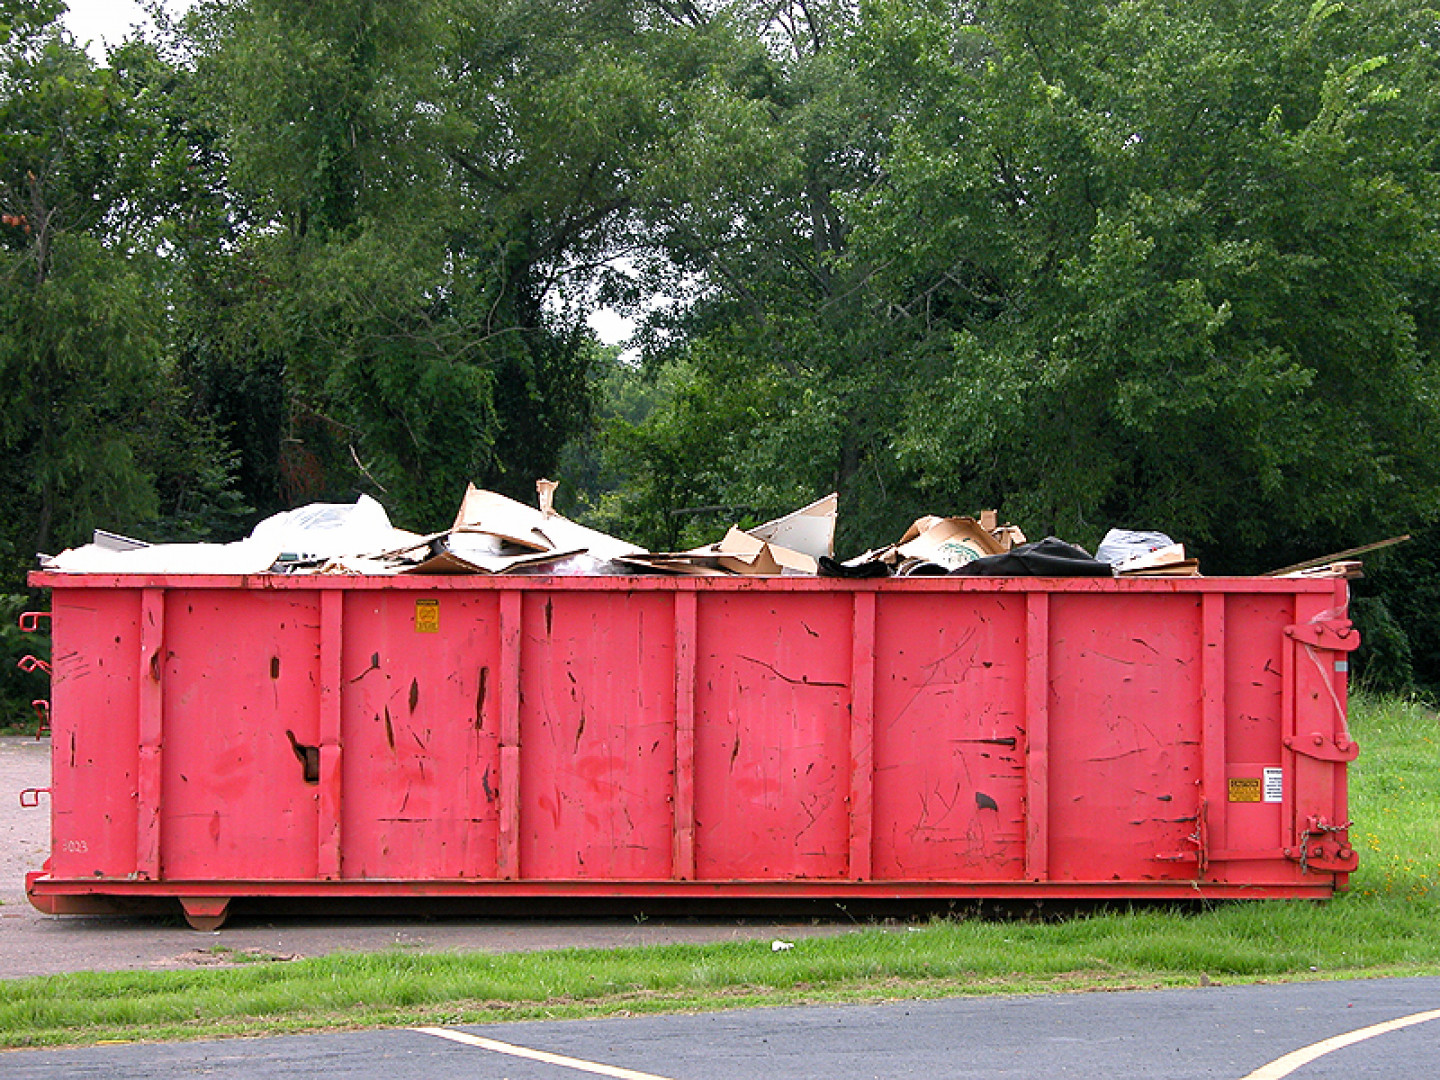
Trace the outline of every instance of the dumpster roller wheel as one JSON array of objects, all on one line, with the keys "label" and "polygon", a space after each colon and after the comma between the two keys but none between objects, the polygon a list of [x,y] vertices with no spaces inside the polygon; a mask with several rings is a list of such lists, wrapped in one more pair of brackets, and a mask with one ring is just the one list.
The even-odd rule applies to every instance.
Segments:
[{"label": "dumpster roller wheel", "polygon": [[219,930],[227,920],[230,897],[185,897],[180,900],[186,921],[194,931],[208,932]]}]

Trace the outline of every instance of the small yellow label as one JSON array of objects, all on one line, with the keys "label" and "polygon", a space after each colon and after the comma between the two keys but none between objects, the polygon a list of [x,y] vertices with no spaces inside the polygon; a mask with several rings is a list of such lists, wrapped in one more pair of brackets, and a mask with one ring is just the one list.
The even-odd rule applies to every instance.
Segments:
[{"label": "small yellow label", "polygon": [[1253,802],[1257,803],[1262,801],[1262,790],[1261,779],[1257,778],[1231,778],[1228,782],[1229,802]]},{"label": "small yellow label", "polygon": [[417,599],[415,603],[415,628],[418,633],[438,633],[440,620],[439,603],[436,599]]}]

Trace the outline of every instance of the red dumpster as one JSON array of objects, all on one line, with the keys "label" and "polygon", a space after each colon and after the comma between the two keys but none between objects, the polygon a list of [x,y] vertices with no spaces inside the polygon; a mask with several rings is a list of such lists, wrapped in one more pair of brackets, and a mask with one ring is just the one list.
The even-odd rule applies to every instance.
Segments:
[{"label": "red dumpster", "polygon": [[194,925],[216,925],[231,898],[321,896],[1071,897],[1324,896],[1343,886],[1357,859],[1347,839],[1346,657],[1359,641],[1345,617],[1346,583],[1335,579],[1056,579],[548,578],[99,576],[48,573],[31,580],[53,591],[52,852],[44,870],[28,877],[30,899],[46,913],[96,912],[123,898],[177,897]]}]

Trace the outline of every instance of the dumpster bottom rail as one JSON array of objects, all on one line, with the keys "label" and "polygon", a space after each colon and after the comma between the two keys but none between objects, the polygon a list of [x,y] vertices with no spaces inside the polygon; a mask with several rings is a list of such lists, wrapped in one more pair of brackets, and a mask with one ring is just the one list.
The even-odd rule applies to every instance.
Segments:
[{"label": "dumpster bottom rail", "polygon": [[1016,882],[870,882],[803,880],[696,881],[536,880],[356,880],[156,881],[55,879],[38,872],[27,875],[26,892],[34,908],[49,915],[103,915],[152,913],[178,900],[191,927],[202,930],[218,929],[226,919],[231,901],[430,900],[496,901],[540,898],[630,901],[663,900],[836,901],[908,901],[929,903],[948,901],[1156,901],[1285,898],[1327,899],[1336,891],[1329,878],[1318,879],[1314,885],[1157,881],[1061,882],[1050,881]]}]

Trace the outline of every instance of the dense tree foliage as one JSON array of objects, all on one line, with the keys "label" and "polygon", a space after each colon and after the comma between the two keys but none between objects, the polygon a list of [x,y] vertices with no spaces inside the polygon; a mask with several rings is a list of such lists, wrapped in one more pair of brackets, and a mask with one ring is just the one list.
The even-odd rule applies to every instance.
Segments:
[{"label": "dense tree foliage", "polygon": [[[1433,10],[1401,0],[1078,4],[1065,0],[210,0],[96,62],[59,28],[60,0],[0,0],[0,373],[0,472],[12,510],[0,528],[0,592],[18,592],[31,553],[79,541],[96,525],[162,538],[235,536],[255,515],[314,499],[376,494],[402,525],[443,527],[468,480],[525,497],[537,475],[559,473],[572,509],[614,532],[660,548],[710,537],[732,517],[764,517],[835,488],[842,492],[842,548],[886,543],[917,513],[996,507],[1027,530],[1091,544],[1111,525],[1161,528],[1196,548],[1209,572],[1251,572],[1409,529],[1425,537],[1411,555],[1382,559],[1363,608],[1392,682],[1440,681],[1428,580],[1440,526],[1440,463],[1427,438],[1440,418],[1440,24]],[[585,320],[601,304],[641,318],[634,354],[599,348]]]}]

